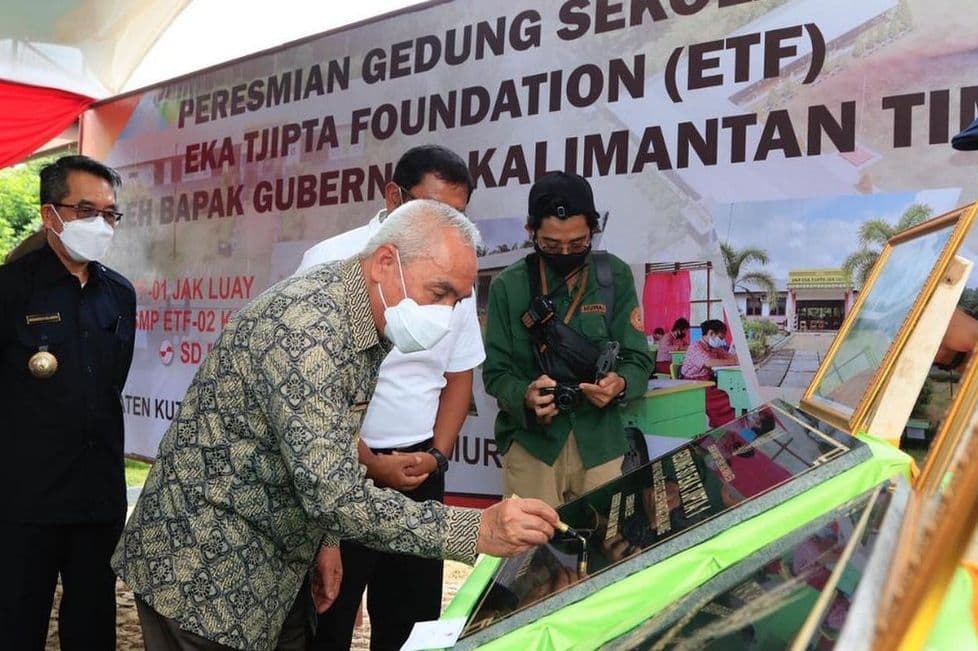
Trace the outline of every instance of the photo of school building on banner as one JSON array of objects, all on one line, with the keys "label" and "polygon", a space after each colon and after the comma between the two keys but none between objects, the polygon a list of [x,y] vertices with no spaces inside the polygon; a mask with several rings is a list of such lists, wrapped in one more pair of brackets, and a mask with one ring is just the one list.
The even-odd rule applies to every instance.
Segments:
[{"label": "photo of school building on banner", "polygon": [[[82,151],[117,168],[124,178],[119,201],[127,215],[109,262],[135,282],[139,302],[137,347],[125,397],[127,453],[152,457],[201,361],[240,306],[294,271],[308,246],[366,223],[383,205],[382,191],[400,154],[412,146],[435,142],[453,149],[468,162],[477,186],[467,212],[483,232],[477,298],[482,309],[493,276],[531,251],[524,228],[528,188],[542,172],[561,168],[589,178],[603,226],[594,244],[624,259],[632,269],[647,336],[683,317],[695,326],[707,318],[724,320],[741,365],[717,376],[737,411],[780,394],[795,401],[860,289],[860,267],[846,263],[880,248],[860,237],[862,223],[876,219],[896,227],[905,216],[935,215],[975,198],[978,161],[949,147],[950,137],[976,116],[978,22],[959,20],[972,6],[963,0],[659,0],[636,2],[459,0],[436,2],[285,46],[95,105],[82,119]],[[492,434],[496,408],[475,373],[473,408],[455,452],[447,490],[462,497],[499,495],[499,460]],[[669,424],[645,419],[650,435]]]}]

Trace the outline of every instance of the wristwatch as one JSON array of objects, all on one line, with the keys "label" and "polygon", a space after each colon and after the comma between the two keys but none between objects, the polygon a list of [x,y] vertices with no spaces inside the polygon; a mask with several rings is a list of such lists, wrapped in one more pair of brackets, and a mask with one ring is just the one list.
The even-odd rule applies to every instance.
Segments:
[{"label": "wristwatch", "polygon": [[445,474],[449,467],[449,460],[444,456],[440,450],[434,447],[431,448],[425,451],[430,454],[435,458],[437,466],[436,473]]}]

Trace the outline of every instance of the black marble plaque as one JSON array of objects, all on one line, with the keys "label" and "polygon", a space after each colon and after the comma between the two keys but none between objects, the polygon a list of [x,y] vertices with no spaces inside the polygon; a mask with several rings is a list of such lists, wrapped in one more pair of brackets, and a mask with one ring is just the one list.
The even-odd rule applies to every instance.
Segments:
[{"label": "black marble plaque", "polygon": [[789,534],[724,572],[629,633],[605,645],[604,650],[653,649],[657,650],[702,649],[714,651],[776,649],[787,649],[798,641],[802,648],[816,650],[832,649],[849,622],[853,604],[873,554],[878,552],[881,527],[891,508],[891,486],[884,484]]},{"label": "black marble plaque", "polygon": [[[702,541],[793,496],[869,457],[864,444],[783,402],[775,400],[724,426],[710,431],[674,451],[652,461],[557,509],[562,520],[582,535],[560,534],[549,544],[503,562],[471,616],[462,638],[471,637],[471,644],[482,643],[570,602],[586,597],[588,593]],[[509,620],[502,628],[494,625]]]}]

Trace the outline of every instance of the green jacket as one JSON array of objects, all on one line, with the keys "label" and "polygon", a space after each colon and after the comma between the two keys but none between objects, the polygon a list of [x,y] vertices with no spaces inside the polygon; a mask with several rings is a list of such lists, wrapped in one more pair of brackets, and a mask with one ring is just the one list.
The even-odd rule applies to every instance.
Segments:
[{"label": "green jacket", "polygon": [[[584,466],[594,467],[624,454],[627,448],[620,411],[615,402],[601,410],[582,397],[581,403],[573,412],[558,414],[548,426],[539,425],[524,404],[524,396],[529,383],[541,375],[534,356],[529,332],[520,321],[530,299],[527,262],[524,258],[505,269],[490,285],[486,334],[486,359],[482,370],[486,392],[497,399],[500,410],[495,423],[495,435],[498,447],[504,454],[515,439],[541,461],[552,465],[573,430]],[[655,362],[649,354],[645,335],[641,328],[640,310],[630,269],[620,258],[610,255],[615,297],[614,313],[609,335],[600,289],[593,264],[588,265],[586,293],[568,325],[603,347],[610,339],[620,343],[620,360],[616,372],[626,379],[626,401],[644,395]],[[553,297],[557,313],[563,318],[573,299],[565,285]],[[560,283],[560,279],[547,267],[547,283],[551,290]]]}]

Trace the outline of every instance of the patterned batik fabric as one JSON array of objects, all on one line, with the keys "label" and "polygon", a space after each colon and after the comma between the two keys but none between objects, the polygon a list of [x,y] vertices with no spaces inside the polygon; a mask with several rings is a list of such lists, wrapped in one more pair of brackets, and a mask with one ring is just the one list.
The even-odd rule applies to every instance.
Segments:
[{"label": "patterned batik fabric", "polygon": [[245,649],[271,649],[321,541],[354,539],[374,548],[474,563],[481,515],[478,510],[450,508],[436,502],[416,503],[399,493],[374,487],[357,461],[356,433],[375,384],[377,369],[390,347],[377,336],[361,266],[356,259],[318,267],[306,275],[287,279],[267,290],[236,315],[200,367],[175,418],[161,442],[157,458],[113,558],[113,567],[132,589],[161,614],[175,620],[184,629],[227,646]]}]

